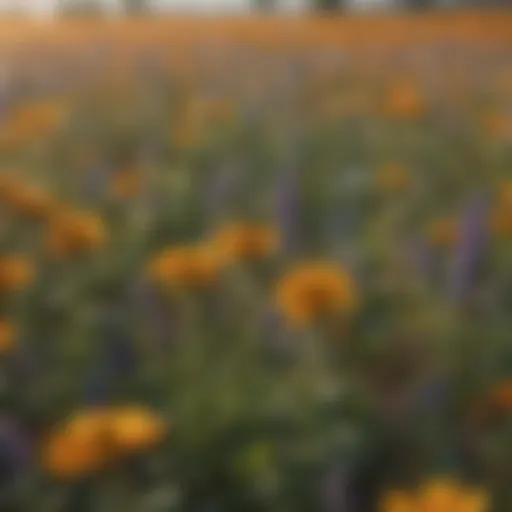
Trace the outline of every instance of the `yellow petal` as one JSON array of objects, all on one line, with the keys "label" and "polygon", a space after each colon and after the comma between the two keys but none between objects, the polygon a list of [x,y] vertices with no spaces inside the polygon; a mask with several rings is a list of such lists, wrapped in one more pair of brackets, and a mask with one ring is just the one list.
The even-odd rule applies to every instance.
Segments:
[{"label": "yellow petal", "polygon": [[436,479],[426,483],[421,492],[421,512],[455,512],[461,496],[461,491],[456,482],[448,479]]},{"label": "yellow petal", "polygon": [[392,491],[387,493],[381,501],[380,506],[380,512],[417,512],[418,510],[416,499],[409,493],[402,491]]},{"label": "yellow petal", "polygon": [[489,493],[485,491],[477,489],[472,489],[463,493],[460,499],[460,504],[457,512],[486,512],[490,511],[491,507],[491,501]]}]

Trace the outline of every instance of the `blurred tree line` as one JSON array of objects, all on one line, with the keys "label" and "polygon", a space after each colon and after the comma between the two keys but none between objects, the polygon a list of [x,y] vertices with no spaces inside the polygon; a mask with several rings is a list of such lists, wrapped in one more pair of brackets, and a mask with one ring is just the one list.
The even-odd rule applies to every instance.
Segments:
[{"label": "blurred tree line", "polygon": [[[413,10],[446,7],[501,7],[512,6],[512,0],[381,0],[383,6],[396,7]],[[64,16],[79,16],[100,15],[105,12],[105,5],[103,0],[61,0],[59,7],[60,14]],[[305,5],[313,10],[321,12],[333,12],[342,11],[361,0],[304,0]],[[151,0],[119,0],[125,14],[134,16],[143,15],[151,11]],[[283,0],[249,0],[257,10],[271,12],[280,8],[284,4]]]},{"label": "blurred tree line", "polygon": [[[347,6],[347,0],[314,0],[308,2],[313,8],[318,10],[323,11],[339,10]],[[252,0],[255,7],[261,10],[273,10],[279,7],[279,0]]]},{"label": "blurred tree line", "polygon": [[[460,7],[501,7],[512,6],[512,0],[380,0],[383,7],[389,6],[391,8],[396,7],[415,10],[418,9],[423,9],[449,7],[455,8]],[[348,8],[358,2],[358,0],[305,0],[305,4],[314,10],[321,11],[339,11]],[[281,0],[252,0],[255,7],[261,10],[273,10],[279,8]]]},{"label": "blurred tree line", "polygon": [[[57,10],[59,14],[64,17],[91,17],[101,16],[105,14],[107,10],[104,0],[60,0],[58,4]],[[124,13],[128,15],[142,15],[150,11],[150,0],[120,0],[120,5]]]}]

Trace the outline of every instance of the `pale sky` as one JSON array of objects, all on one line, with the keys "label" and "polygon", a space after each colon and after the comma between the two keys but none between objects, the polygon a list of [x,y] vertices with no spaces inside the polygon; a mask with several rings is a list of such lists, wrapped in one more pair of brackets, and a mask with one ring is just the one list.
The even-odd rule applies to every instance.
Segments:
[{"label": "pale sky", "polygon": [[[151,0],[155,5],[167,8],[172,8],[182,10],[189,10],[205,12],[217,12],[220,10],[243,10],[248,8],[251,0]],[[13,10],[29,12],[38,15],[50,14],[59,0],[0,0],[0,10]],[[286,8],[294,8],[304,4],[306,0],[279,0],[279,5]],[[377,4],[386,0],[354,0],[354,3],[361,5]],[[101,0],[106,4],[112,6],[114,10],[120,0]]]},{"label": "pale sky", "polygon": [[[230,10],[234,9],[238,10],[246,8],[249,4],[249,0],[152,0],[153,4],[167,8],[175,8],[205,11]],[[44,13],[51,12],[59,0],[0,0],[0,9],[11,9],[22,10],[37,13]],[[301,0],[284,0],[283,4],[295,5],[300,4]],[[119,0],[102,0],[105,4],[115,6]]]}]

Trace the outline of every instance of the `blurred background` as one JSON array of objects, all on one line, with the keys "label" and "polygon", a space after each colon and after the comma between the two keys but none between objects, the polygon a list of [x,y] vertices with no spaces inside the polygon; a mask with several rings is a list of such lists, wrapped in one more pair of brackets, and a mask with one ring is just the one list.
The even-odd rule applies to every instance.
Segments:
[{"label": "blurred background", "polygon": [[0,38],[0,512],[512,512],[512,15],[505,0],[116,0],[0,0]]}]

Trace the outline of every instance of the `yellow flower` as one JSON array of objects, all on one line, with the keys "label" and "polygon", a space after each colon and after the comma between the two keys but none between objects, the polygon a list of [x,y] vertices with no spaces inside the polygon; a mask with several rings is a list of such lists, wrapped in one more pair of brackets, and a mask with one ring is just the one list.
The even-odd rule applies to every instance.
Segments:
[{"label": "yellow flower", "polygon": [[109,414],[109,428],[111,432],[112,439],[117,450],[122,453],[130,453],[150,449],[162,441],[166,434],[167,428],[165,423],[162,418],[153,411],[143,406],[119,406],[111,410]]},{"label": "yellow flower", "polygon": [[427,226],[427,235],[429,240],[434,246],[441,247],[449,247],[454,245],[459,240],[460,234],[460,225],[455,219],[449,218],[442,218],[434,221]]},{"label": "yellow flower", "polygon": [[205,245],[188,245],[172,247],[165,250],[158,255],[150,263],[148,272],[151,279],[160,284],[168,286],[174,286],[190,288],[202,288],[214,285],[219,279],[221,267],[221,261],[217,253],[211,246]]},{"label": "yellow flower", "polygon": [[276,295],[276,300],[278,307],[292,324],[302,326],[313,322],[324,315],[334,314],[353,310],[357,304],[357,292],[355,284],[349,274],[342,268],[327,262],[310,262],[298,266],[285,274],[277,284]]},{"label": "yellow flower", "polygon": [[378,185],[381,190],[392,192],[398,192],[403,191],[409,187],[411,182],[411,176],[408,168],[403,165],[394,163],[396,164],[388,164],[381,169],[378,176]]},{"label": "yellow flower", "polygon": [[114,452],[108,429],[108,415],[104,409],[89,409],[76,414],[54,430],[43,450],[42,459],[43,465],[48,472],[54,476],[65,479],[71,479],[89,476],[102,468],[112,459]]},{"label": "yellow flower", "polygon": [[10,256],[6,257],[0,258],[0,292],[12,292],[20,290],[29,285],[33,279],[35,274],[35,270],[32,264],[28,260],[21,256]]},{"label": "yellow flower", "polygon": [[279,245],[279,235],[276,229],[270,226],[254,224],[235,223],[221,229],[214,238],[216,244],[222,257],[227,261],[251,261],[263,259],[276,252]]},{"label": "yellow flower", "polygon": [[428,481],[417,491],[410,493],[399,491],[390,491],[383,496],[380,503],[380,512],[490,512],[490,497],[488,493],[481,489],[467,487],[454,480],[440,478]]},{"label": "yellow flower", "polygon": [[99,248],[106,242],[107,236],[106,229],[102,221],[97,215],[90,213],[62,211],[59,215],[55,216],[49,226],[47,232],[47,244],[50,252],[55,255],[61,257],[73,257],[91,253]]},{"label": "yellow flower", "polygon": [[15,343],[16,334],[16,330],[10,323],[0,320],[0,354],[4,354],[11,351]]}]

